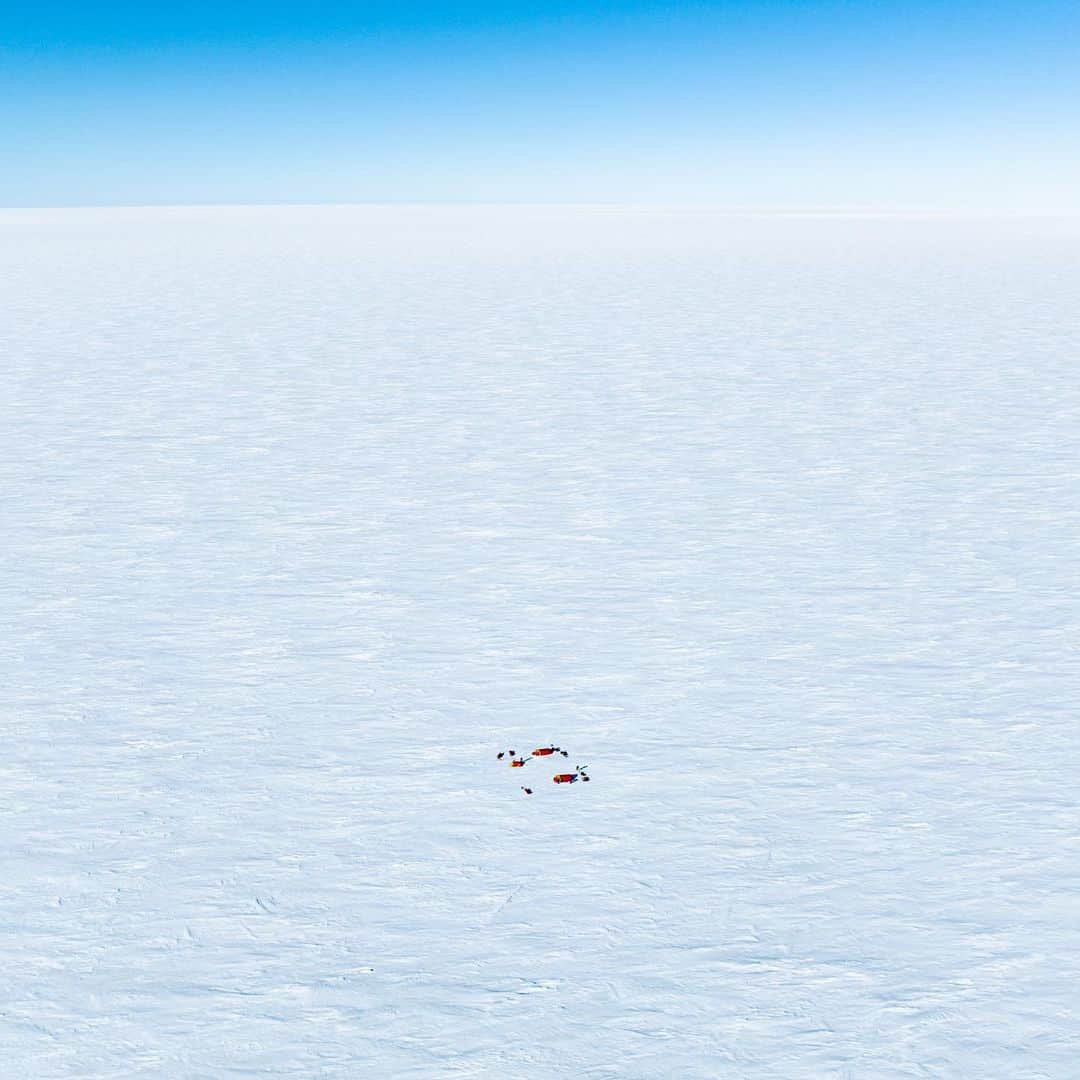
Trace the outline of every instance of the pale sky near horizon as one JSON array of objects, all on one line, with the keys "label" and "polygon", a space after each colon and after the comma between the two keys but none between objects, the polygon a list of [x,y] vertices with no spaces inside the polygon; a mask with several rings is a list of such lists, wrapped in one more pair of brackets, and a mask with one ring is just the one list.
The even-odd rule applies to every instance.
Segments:
[{"label": "pale sky near horizon", "polygon": [[90,2],[29,5],[0,23],[0,206],[389,201],[701,201],[755,206],[1072,212],[1080,199],[1080,6],[1059,1],[889,4],[860,2],[652,3],[374,3],[140,5]]}]

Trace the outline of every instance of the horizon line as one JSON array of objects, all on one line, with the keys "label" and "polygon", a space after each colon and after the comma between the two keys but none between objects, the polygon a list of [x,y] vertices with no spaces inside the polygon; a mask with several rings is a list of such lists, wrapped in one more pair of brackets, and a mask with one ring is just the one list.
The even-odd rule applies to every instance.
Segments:
[{"label": "horizon line", "polygon": [[765,216],[908,217],[912,216],[980,218],[986,217],[1051,218],[1080,216],[1080,208],[958,207],[925,206],[916,204],[880,206],[857,204],[832,205],[773,203],[760,204],[705,200],[666,201],[662,200],[614,200],[372,199],[300,200],[174,202],[170,201],[32,204],[0,205],[0,213],[26,211],[145,210],[320,209],[373,208],[380,207],[411,208],[440,207],[483,208],[543,207],[548,208],[704,210],[727,214]]}]

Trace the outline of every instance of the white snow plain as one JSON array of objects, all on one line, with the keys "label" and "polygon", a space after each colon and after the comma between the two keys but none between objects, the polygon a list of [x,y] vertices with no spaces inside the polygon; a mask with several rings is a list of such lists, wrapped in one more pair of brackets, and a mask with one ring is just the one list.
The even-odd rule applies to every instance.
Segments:
[{"label": "white snow plain", "polygon": [[[403,207],[6,211],[1,214],[0,579],[0,1049],[9,1078],[255,1077],[530,1078],[1063,1078],[1080,1076],[1080,556],[1080,225],[1073,221],[727,215],[706,209]],[[512,771],[494,755],[554,741],[592,769],[593,783],[555,788],[538,763]]]}]

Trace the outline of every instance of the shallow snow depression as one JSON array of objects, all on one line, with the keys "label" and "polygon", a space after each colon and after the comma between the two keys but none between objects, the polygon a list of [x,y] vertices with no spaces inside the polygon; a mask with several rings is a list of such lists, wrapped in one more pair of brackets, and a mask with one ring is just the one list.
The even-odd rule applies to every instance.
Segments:
[{"label": "shallow snow depression", "polygon": [[[0,1038],[7,1076],[42,1078],[289,1076],[686,1078],[1075,1077],[1080,947],[1078,776],[1080,437],[1077,223],[727,215],[695,209],[371,207],[0,213],[0,515],[0,822]],[[590,766],[591,783],[523,792],[496,752],[554,742]]]}]

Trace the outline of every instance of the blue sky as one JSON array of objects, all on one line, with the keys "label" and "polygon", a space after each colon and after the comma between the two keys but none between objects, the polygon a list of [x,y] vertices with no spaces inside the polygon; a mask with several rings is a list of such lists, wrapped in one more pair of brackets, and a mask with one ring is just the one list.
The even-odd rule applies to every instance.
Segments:
[{"label": "blue sky", "polygon": [[0,16],[0,205],[365,201],[707,201],[741,205],[964,209],[1073,210],[1080,198],[1080,4],[1048,0],[966,3],[767,2],[745,3],[340,3],[50,3],[45,0]]}]

